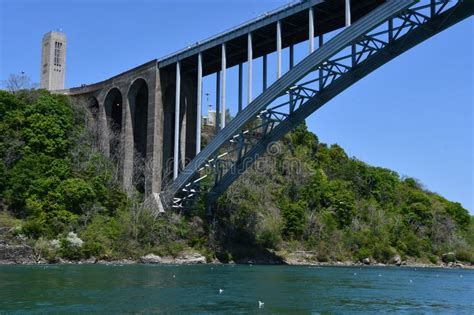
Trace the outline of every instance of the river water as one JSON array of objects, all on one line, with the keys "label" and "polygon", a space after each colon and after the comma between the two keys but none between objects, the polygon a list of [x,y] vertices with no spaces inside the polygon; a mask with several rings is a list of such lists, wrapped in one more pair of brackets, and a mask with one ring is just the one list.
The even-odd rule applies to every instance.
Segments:
[{"label": "river water", "polygon": [[[67,265],[21,266],[0,266],[0,313],[114,313],[194,313],[205,314],[209,313],[302,314],[335,313],[370,313],[379,314],[383,312],[412,313],[458,313],[474,314],[474,270],[449,270],[418,268],[373,267],[369,268],[348,267],[269,266],[235,265],[199,265],[195,266],[159,265]],[[265,303],[259,309],[259,301]]]}]

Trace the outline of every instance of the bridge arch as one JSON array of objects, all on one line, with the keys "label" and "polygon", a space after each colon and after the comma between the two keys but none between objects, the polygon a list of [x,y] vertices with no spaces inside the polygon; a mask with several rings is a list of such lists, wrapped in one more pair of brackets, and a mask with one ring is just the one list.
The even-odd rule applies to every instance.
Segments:
[{"label": "bridge arch", "polygon": [[149,154],[147,151],[148,125],[149,93],[149,88],[145,79],[141,78],[136,78],[131,85],[127,93],[133,138],[133,183],[138,191],[144,193],[145,189],[146,163]]},{"label": "bridge arch", "polygon": [[120,158],[121,150],[120,146],[121,144],[123,113],[123,99],[122,94],[118,88],[114,87],[107,92],[104,103],[105,110],[108,130],[108,135],[110,152],[110,156],[115,162],[119,162]]}]

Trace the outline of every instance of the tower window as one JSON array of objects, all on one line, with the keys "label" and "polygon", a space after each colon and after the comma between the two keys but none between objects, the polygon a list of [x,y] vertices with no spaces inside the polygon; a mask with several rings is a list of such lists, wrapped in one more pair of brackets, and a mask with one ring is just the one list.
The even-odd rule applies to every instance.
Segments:
[{"label": "tower window", "polygon": [[54,65],[57,66],[61,66],[62,62],[62,43],[58,42],[55,42],[54,59]]}]

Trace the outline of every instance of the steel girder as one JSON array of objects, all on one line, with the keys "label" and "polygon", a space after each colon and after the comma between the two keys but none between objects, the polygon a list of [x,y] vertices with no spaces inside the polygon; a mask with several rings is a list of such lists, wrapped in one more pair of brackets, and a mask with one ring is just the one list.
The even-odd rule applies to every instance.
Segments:
[{"label": "steel girder", "polygon": [[373,71],[411,48],[449,27],[472,15],[474,10],[474,0],[427,0],[423,1],[401,0],[390,0],[337,35],[331,40],[309,55],[268,88],[231,121],[189,164],[173,183],[162,193],[168,207],[179,208],[190,206],[199,194],[206,193],[210,202],[217,198],[260,156],[265,153],[268,147],[302,122],[307,117],[337,95]]}]

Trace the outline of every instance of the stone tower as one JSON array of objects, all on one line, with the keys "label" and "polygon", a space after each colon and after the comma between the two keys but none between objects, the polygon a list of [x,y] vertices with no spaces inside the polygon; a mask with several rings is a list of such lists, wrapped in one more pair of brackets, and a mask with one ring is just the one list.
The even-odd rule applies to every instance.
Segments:
[{"label": "stone tower", "polygon": [[57,90],[64,89],[66,57],[66,36],[63,32],[57,31],[52,31],[45,34],[42,41],[42,49],[41,74],[40,88],[50,90]]}]

